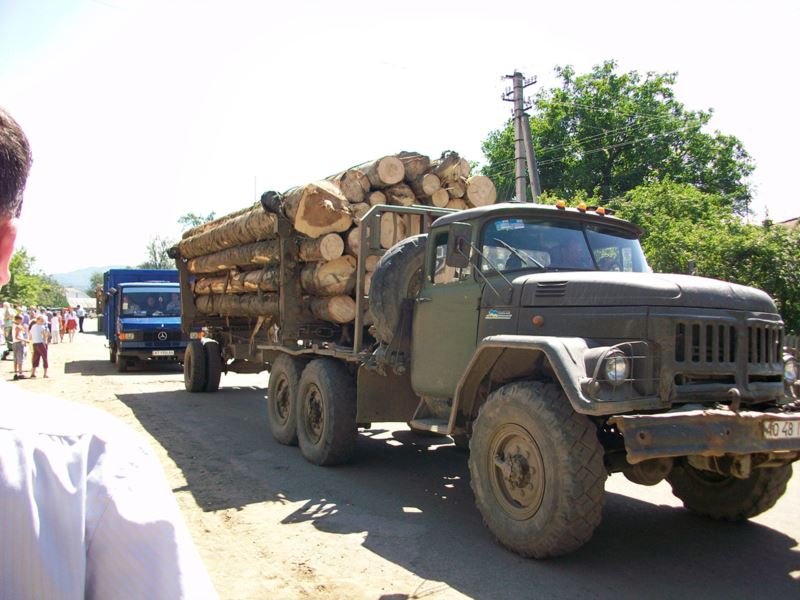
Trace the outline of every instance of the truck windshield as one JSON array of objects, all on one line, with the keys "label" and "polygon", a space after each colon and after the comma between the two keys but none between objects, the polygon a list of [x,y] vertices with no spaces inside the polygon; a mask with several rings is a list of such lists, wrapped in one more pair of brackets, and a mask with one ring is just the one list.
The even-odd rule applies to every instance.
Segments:
[{"label": "truck windshield", "polygon": [[561,219],[499,218],[487,223],[483,230],[482,249],[483,260],[482,271],[488,273],[493,271],[489,261],[500,271],[507,272],[520,270],[575,271],[596,270],[634,272],[648,272],[648,267],[637,238],[627,231],[611,226],[582,223]]},{"label": "truck windshield", "polygon": [[150,288],[140,287],[136,288],[123,288],[120,309],[120,316],[138,317],[161,316],[180,316],[180,299],[177,287],[173,288],[157,287]]}]

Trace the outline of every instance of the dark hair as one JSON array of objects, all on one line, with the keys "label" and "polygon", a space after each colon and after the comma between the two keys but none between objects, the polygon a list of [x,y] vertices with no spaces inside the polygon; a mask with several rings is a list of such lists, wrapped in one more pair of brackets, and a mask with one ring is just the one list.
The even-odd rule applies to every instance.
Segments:
[{"label": "dark hair", "polygon": [[5,110],[0,107],[0,219],[14,218],[20,215],[22,203],[22,195],[32,160],[30,148],[27,138],[19,125]]}]

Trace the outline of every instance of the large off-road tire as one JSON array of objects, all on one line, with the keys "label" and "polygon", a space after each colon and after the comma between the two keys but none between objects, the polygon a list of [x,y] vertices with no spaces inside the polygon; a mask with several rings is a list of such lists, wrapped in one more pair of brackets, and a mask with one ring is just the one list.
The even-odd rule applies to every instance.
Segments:
[{"label": "large off-road tire", "polygon": [[203,391],[211,393],[218,391],[220,383],[223,365],[221,352],[218,341],[210,339],[205,339],[202,341],[206,362],[206,370],[205,383]]},{"label": "large off-road tire", "polygon": [[588,418],[574,412],[562,390],[556,385],[537,382],[517,382],[503,386],[491,394],[481,409],[472,430],[469,462],[471,482],[477,505],[487,526],[501,544],[526,557],[545,558],[563,555],[580,547],[590,539],[601,519],[606,473],[603,461],[603,450],[597,438],[596,428]]},{"label": "large off-road tire", "polygon": [[297,408],[297,424],[298,444],[303,455],[309,462],[320,465],[334,465],[346,462],[354,455],[357,436],[356,413],[356,392],[353,378],[339,361],[327,358],[320,358],[312,361],[305,367],[299,381]]},{"label": "large off-road tire", "polygon": [[284,445],[297,445],[297,402],[300,378],[307,361],[282,354],[272,364],[269,379],[267,401],[267,408],[270,430],[275,440]]},{"label": "large off-road tire", "polygon": [[[390,343],[400,328],[402,317],[403,300],[415,297],[420,290],[421,284],[427,234],[420,234],[403,240],[387,251],[380,260],[372,277],[370,287],[370,310],[373,316],[377,339],[386,344]],[[406,326],[410,333],[410,321]]]},{"label": "large off-road tire", "polygon": [[685,459],[677,462],[667,479],[672,487],[673,494],[682,501],[686,508],[698,514],[715,520],[734,521],[749,519],[771,508],[785,492],[792,473],[791,465],[769,468],[754,469],[748,479],[739,479],[693,468]]},{"label": "large off-road tire", "polygon": [[198,393],[204,391],[206,384],[206,372],[207,374],[205,350],[201,341],[197,340],[193,340],[188,343],[184,357],[184,379],[185,389],[192,393]]}]

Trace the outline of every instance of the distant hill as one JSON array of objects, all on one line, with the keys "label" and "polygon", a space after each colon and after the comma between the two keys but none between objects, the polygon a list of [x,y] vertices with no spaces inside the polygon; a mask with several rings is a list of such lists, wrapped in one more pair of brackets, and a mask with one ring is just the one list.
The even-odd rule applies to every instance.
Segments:
[{"label": "distant hill", "polygon": [[125,266],[113,265],[108,266],[90,267],[65,273],[55,274],[51,276],[64,287],[70,287],[85,290],[88,288],[92,274],[98,272],[103,273],[109,269],[118,268],[125,268]]}]

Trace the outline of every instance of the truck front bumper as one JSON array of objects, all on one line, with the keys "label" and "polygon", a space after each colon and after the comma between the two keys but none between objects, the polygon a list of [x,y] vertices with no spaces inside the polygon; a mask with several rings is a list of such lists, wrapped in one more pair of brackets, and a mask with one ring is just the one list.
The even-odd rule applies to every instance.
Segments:
[{"label": "truck front bumper", "polygon": [[707,456],[741,455],[763,453],[795,453],[794,459],[800,458],[800,413],[789,414],[748,411],[735,412],[727,410],[712,409],[679,411],[648,415],[627,415],[610,417],[609,422],[617,427],[624,439],[628,463],[635,464],[650,459],[696,455]]},{"label": "truck front bumper", "polygon": [[118,358],[125,359],[136,359],[141,361],[160,362],[183,362],[185,353],[185,347],[150,347],[144,348],[138,347],[132,348],[123,346],[118,349]]}]

